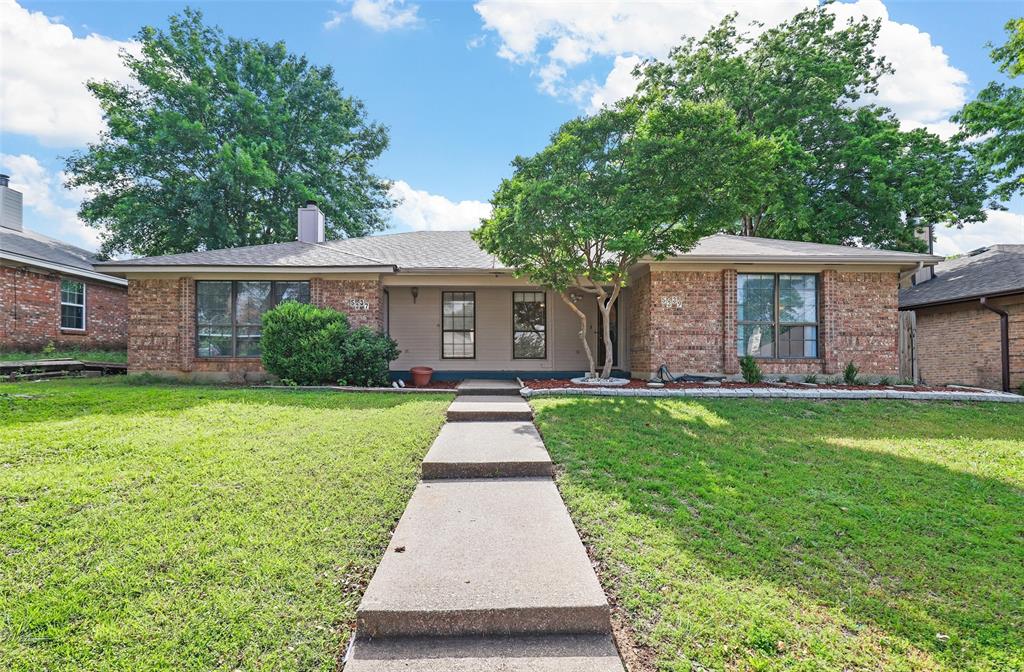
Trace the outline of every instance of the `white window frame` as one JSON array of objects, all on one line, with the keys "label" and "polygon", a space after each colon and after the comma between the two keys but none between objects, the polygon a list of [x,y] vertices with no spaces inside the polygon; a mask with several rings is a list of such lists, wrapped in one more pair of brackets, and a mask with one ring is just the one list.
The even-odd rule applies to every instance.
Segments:
[{"label": "white window frame", "polygon": [[[60,314],[58,315],[59,323],[59,327],[61,331],[85,332],[87,324],[87,284],[83,281],[70,278],[61,278],[61,284],[59,288]],[[82,310],[82,325],[80,328],[76,327],[65,327],[63,323],[63,305],[79,308]],[[64,301],[63,286],[63,282],[73,283],[81,285],[82,304],[77,304]]]}]

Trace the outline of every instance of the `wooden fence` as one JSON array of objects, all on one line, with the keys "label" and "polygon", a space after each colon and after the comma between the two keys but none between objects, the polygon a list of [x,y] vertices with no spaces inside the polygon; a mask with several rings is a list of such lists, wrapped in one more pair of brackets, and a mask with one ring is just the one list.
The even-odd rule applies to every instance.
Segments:
[{"label": "wooden fence", "polygon": [[919,382],[919,372],[916,351],[916,313],[912,311],[899,311],[898,351],[899,371],[900,380],[911,380],[915,382]]}]

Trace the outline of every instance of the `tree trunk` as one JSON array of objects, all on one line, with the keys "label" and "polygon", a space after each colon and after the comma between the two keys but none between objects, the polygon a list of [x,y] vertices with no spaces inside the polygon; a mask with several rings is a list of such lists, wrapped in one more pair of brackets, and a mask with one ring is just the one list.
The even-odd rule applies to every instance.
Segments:
[{"label": "tree trunk", "polygon": [[596,366],[593,354],[589,346],[587,339],[587,321],[585,313],[578,308],[566,292],[558,292],[562,299],[578,317],[580,322],[580,330],[579,334],[588,362],[588,374],[591,378],[596,375]]},{"label": "tree trunk", "polygon": [[613,345],[611,338],[611,330],[610,313],[620,293],[620,286],[616,285],[613,289],[610,296],[606,297],[603,293],[597,296],[597,300],[599,309],[603,318],[602,323],[602,332],[601,336],[604,342],[605,358],[602,364],[601,378],[610,378],[614,359]]}]

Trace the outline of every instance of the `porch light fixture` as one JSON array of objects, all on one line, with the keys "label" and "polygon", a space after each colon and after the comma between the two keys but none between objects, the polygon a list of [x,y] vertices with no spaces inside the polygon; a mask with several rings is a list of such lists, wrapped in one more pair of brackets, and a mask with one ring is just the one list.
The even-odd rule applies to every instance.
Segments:
[{"label": "porch light fixture", "polygon": [[419,292],[419,288],[414,286],[410,288],[410,291],[414,305],[417,301],[418,296]]}]

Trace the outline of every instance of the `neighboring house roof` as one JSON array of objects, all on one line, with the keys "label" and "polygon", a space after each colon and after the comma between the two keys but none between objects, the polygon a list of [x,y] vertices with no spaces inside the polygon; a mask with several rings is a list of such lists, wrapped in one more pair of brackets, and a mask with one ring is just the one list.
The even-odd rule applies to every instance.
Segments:
[{"label": "neighboring house roof", "polygon": [[[494,256],[483,251],[466,231],[421,231],[370,236],[315,243],[292,242],[108,262],[101,265],[111,272],[129,272],[159,268],[207,267],[296,269],[325,267],[364,270],[369,266],[386,267],[396,271],[508,271]],[[940,258],[920,254],[736,236],[721,234],[704,238],[691,252],[671,258],[677,261],[760,261],[847,263],[893,263],[906,265],[937,262]]]},{"label": "neighboring house roof", "polygon": [[120,285],[126,285],[125,279],[99,272],[96,267],[98,259],[92,252],[49,237],[27,229],[17,230],[0,226],[0,258],[24,264]]},{"label": "neighboring house roof", "polygon": [[999,244],[980,249],[962,257],[946,260],[935,266],[935,277],[900,291],[900,308],[910,308],[975,299],[986,296],[993,296],[1024,292],[1024,245],[1011,245]]}]

